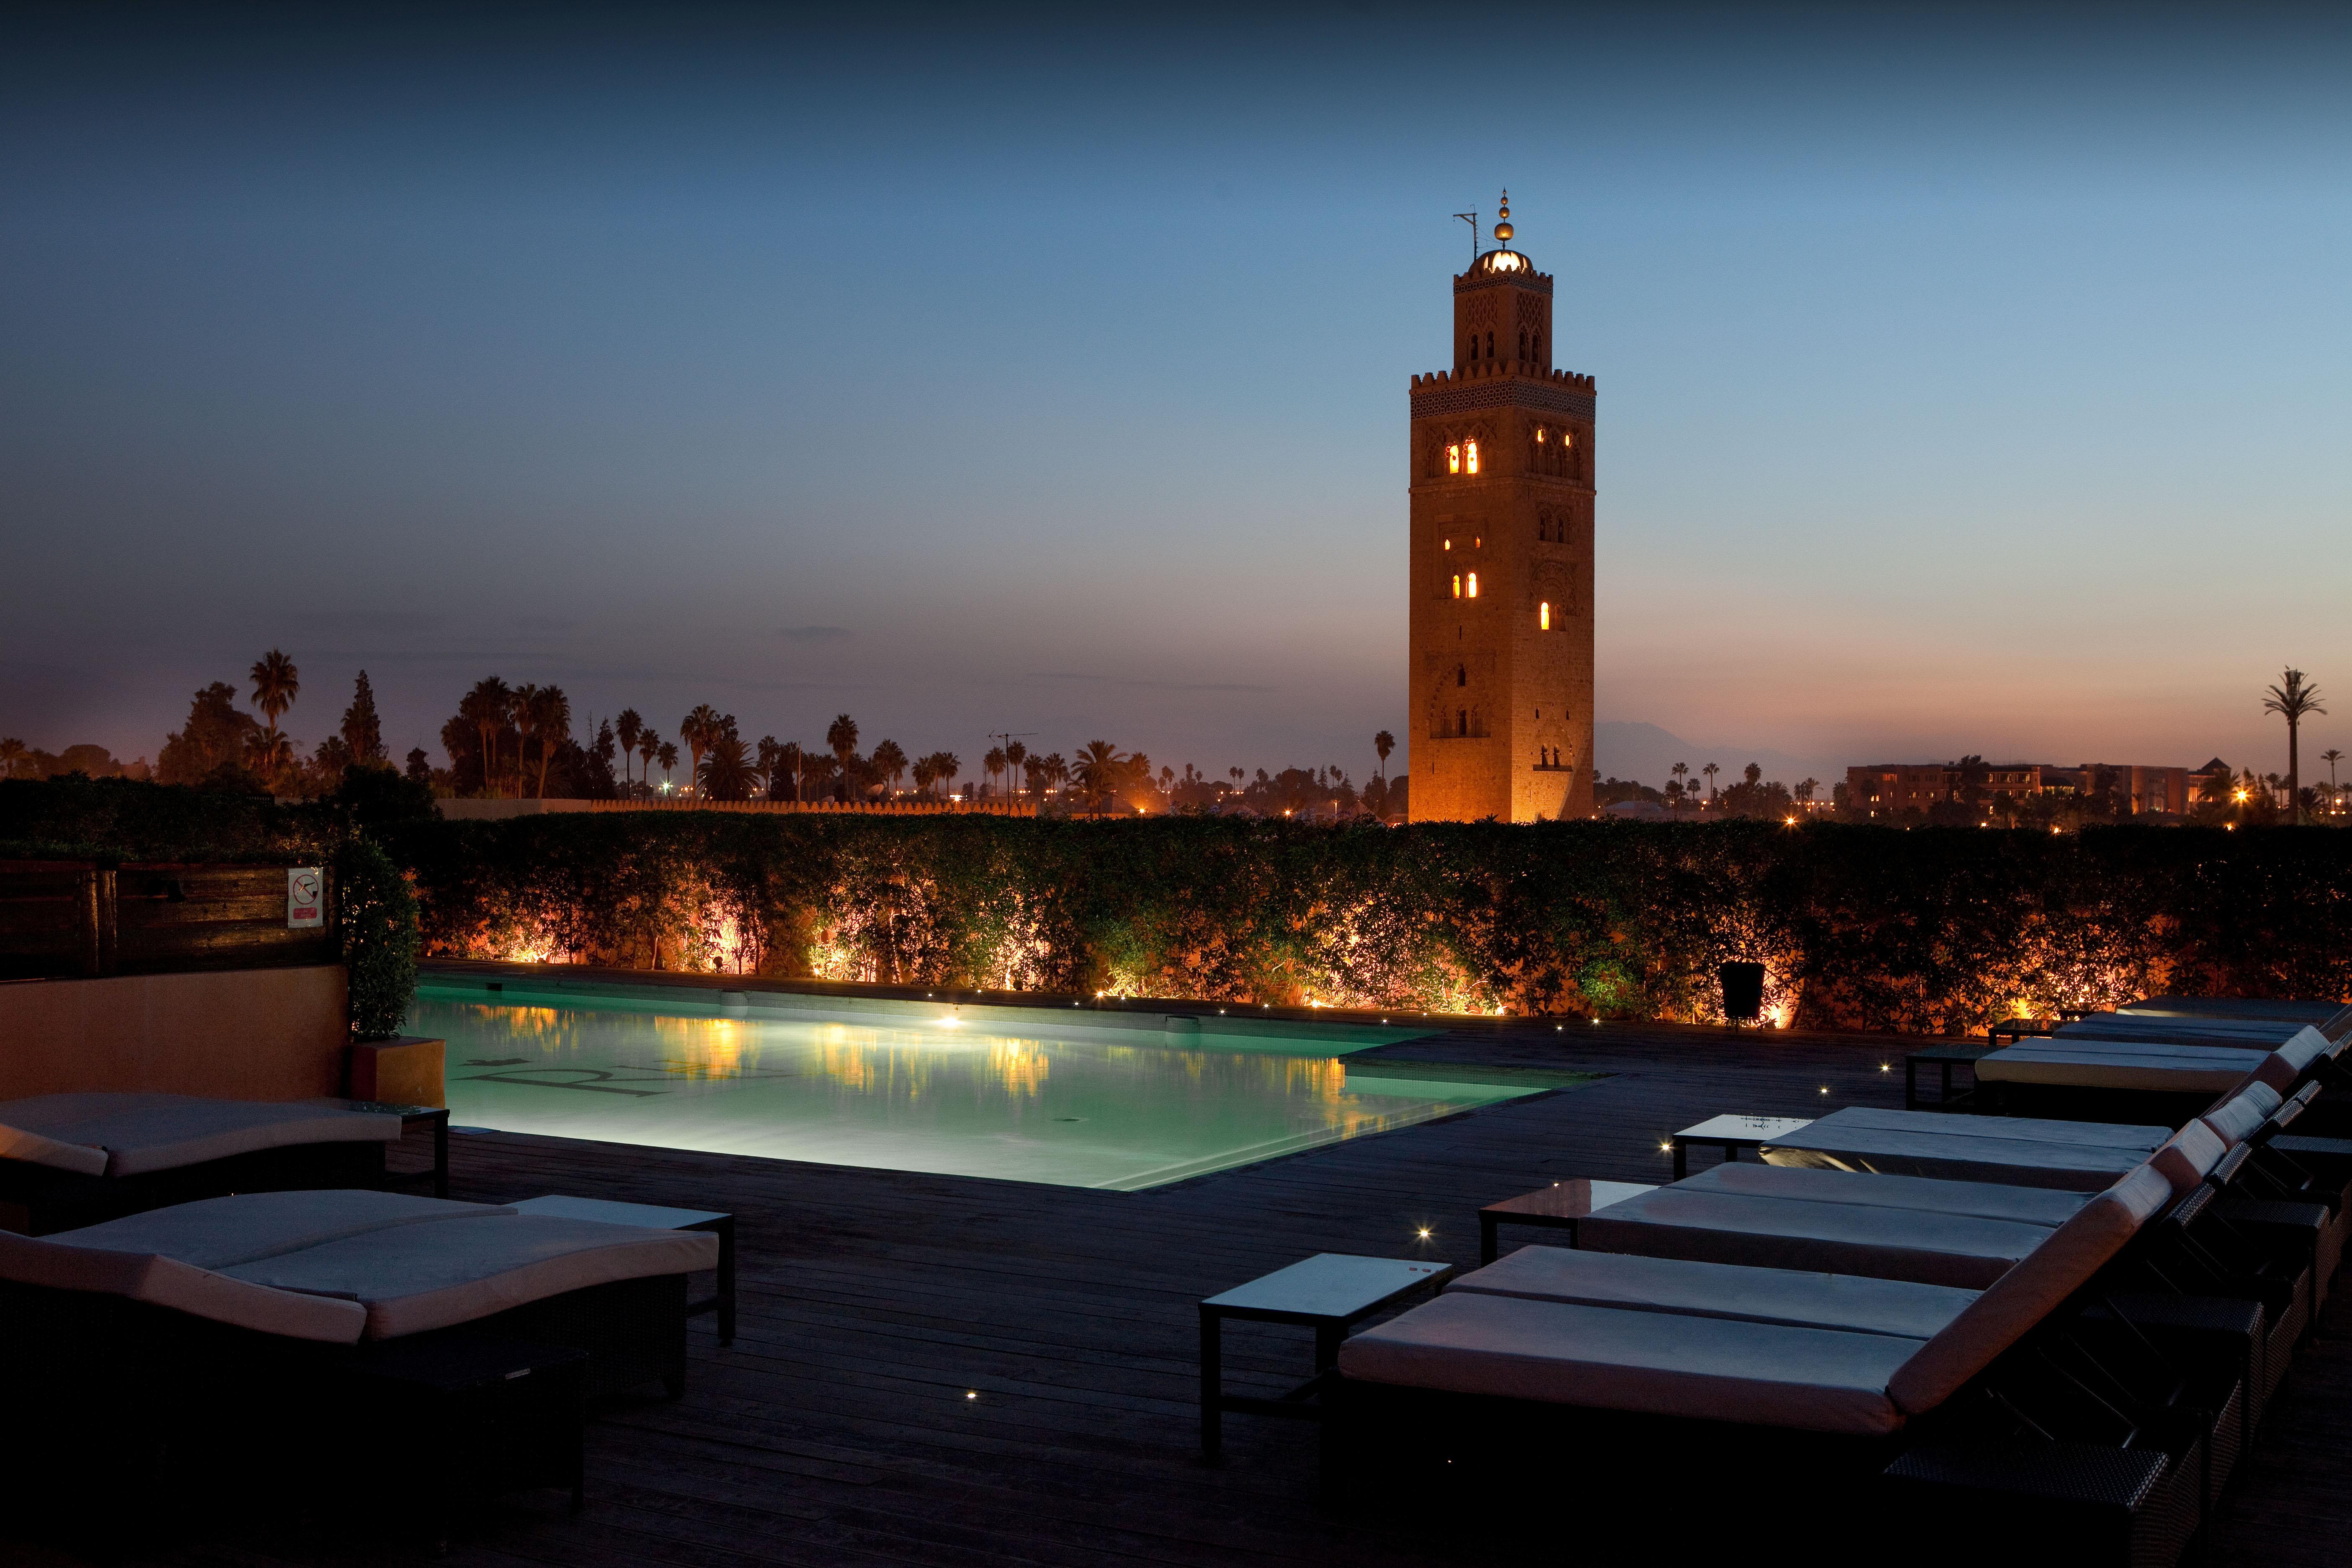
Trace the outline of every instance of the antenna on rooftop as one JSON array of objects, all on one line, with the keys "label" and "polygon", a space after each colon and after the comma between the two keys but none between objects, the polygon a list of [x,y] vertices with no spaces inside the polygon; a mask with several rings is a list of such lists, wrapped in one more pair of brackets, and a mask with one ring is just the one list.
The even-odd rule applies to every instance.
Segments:
[{"label": "antenna on rooftop", "polygon": [[1453,214],[1457,219],[1466,222],[1470,226],[1473,238],[1473,247],[1472,263],[1475,268],[1478,255],[1480,214],[1476,212]]}]

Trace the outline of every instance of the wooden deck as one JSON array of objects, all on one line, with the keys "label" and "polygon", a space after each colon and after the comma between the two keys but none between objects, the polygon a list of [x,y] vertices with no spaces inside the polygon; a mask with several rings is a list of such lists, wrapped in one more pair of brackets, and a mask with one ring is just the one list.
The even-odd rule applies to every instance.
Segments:
[{"label": "wooden deck", "polygon": [[[608,1410],[591,1428],[590,1504],[573,1518],[552,1493],[510,1499],[455,1542],[446,1563],[470,1565],[805,1564],[812,1568],[986,1564],[1393,1564],[1480,1561],[1440,1519],[1329,1517],[1315,1504],[1315,1443],[1307,1425],[1230,1416],[1222,1467],[1196,1458],[1195,1300],[1319,1249],[1475,1262],[1478,1205],[1568,1174],[1664,1181],[1664,1134],[1721,1110],[1804,1115],[1847,1104],[1900,1104],[1902,1041],[1625,1026],[1481,1026],[1383,1049],[1395,1058],[1588,1068],[1615,1075],[1595,1083],[1141,1194],[1117,1194],[488,1134],[453,1139],[456,1196],[496,1200],[557,1192],[735,1210],[742,1238],[741,1337],[724,1352],[700,1318],[686,1398]],[[2352,1350],[2339,1338],[2307,1353],[2209,1559],[2228,1563],[2340,1563],[2352,1515]],[[258,1524],[235,1541],[187,1544],[159,1560],[186,1565],[418,1561],[413,1542],[355,1540],[291,1518]],[[1237,1324],[1227,1331],[1230,1385],[1271,1394],[1305,1373],[1305,1333]]]}]

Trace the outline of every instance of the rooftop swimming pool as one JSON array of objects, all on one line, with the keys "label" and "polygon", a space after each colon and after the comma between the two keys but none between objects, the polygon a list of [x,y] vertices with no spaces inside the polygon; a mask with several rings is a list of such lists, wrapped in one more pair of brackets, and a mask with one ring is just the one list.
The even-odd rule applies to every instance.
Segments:
[{"label": "rooftop swimming pool", "polygon": [[447,1040],[447,1099],[456,1125],[680,1149],[1120,1190],[1142,1189],[1369,1133],[1387,1131],[1555,1086],[1407,1064],[1348,1064],[1349,1054],[1414,1037],[1424,1030],[1287,1025],[1247,1019],[1163,1020],[1153,1015],[1082,1013],[1067,1026],[1043,1010],[872,1004],[830,998],[656,987],[535,989],[426,975],[406,1030]]}]

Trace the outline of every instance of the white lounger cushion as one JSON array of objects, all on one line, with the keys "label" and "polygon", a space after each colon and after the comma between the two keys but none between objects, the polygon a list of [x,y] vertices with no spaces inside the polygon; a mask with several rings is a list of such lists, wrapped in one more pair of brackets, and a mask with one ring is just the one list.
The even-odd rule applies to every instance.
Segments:
[{"label": "white lounger cushion", "polygon": [[101,1147],[107,1152],[106,1175],[126,1176],[177,1168],[264,1149],[327,1142],[396,1141],[403,1133],[397,1115],[351,1111],[312,1103],[215,1100],[181,1094],[91,1093],[52,1095],[0,1102],[0,1121],[57,1142]]},{"label": "white lounger cushion", "polygon": [[1450,1290],[1438,1299],[1347,1340],[1339,1350],[1339,1369],[1349,1377],[1381,1383],[1600,1408],[1878,1436],[1899,1428],[1905,1419],[1886,1392],[1889,1382],[1921,1345],[1916,1339],[1624,1310]]},{"label": "white lounger cushion", "polygon": [[2258,1082],[2249,1085],[2218,1107],[2205,1113],[2200,1120],[2228,1146],[2232,1147],[2252,1134],[2284,1102],[2280,1092],[2265,1083]]},{"label": "white lounger cushion", "polygon": [[2070,1219],[2090,1198],[2090,1194],[2056,1189],[1861,1173],[1824,1167],[1797,1167],[1725,1162],[1675,1184],[1679,1189],[1724,1192],[1756,1197],[1850,1203],[1875,1207],[1911,1208],[2038,1225],[2053,1228]]},{"label": "white lounger cushion", "polygon": [[[2147,1153],[2114,1148],[1889,1131],[1859,1127],[1823,1133],[1807,1128],[1793,1142],[1769,1146],[1762,1151],[1764,1160],[1773,1165],[1823,1168],[2087,1192],[2100,1192],[2145,1161]],[[2001,1119],[1953,1116],[1948,1120],[1997,1122]]]},{"label": "white lounger cushion", "polygon": [[2209,1047],[2138,1047],[2130,1050],[2055,1044],[2010,1047],[1979,1058],[1974,1067],[1980,1080],[2074,1088],[2167,1092],[2218,1093],[2229,1090],[2262,1068],[2269,1058],[2264,1052]]},{"label": "white lounger cushion", "polygon": [[2352,1008],[2334,1002],[2230,998],[2224,999],[2159,996],[2127,1005],[2117,1010],[2119,1015],[2137,1017],[2194,1018],[2219,1020],[2257,1019],[2308,1025],[2336,1043],[2352,1037]]},{"label": "white lounger cushion", "polygon": [[1899,1336],[1925,1341],[1947,1326],[1977,1299],[1977,1291],[1911,1282],[1532,1246],[1452,1282],[1446,1289],[1608,1307]]},{"label": "white lounger cushion", "polygon": [[2053,1119],[1963,1115],[1946,1112],[1906,1110],[1858,1106],[1846,1108],[1807,1124],[1806,1132],[1862,1128],[1888,1131],[1933,1132],[1948,1136],[1983,1136],[2009,1142],[2032,1142],[2125,1150],[2143,1158],[2172,1136],[2168,1126],[2101,1123]]},{"label": "white lounger cushion", "polygon": [[614,1280],[691,1272],[716,1267],[719,1238],[709,1232],[667,1231],[509,1213],[373,1231],[224,1270],[233,1278],[280,1289],[345,1298],[365,1306],[369,1339],[389,1339],[481,1319],[516,1306]]},{"label": "white lounger cushion", "polygon": [[1622,1200],[1582,1219],[1577,1236],[1580,1247],[1593,1250],[1864,1276],[1973,1289],[1986,1288],[2054,1234],[2051,1226],[1917,1210],[1749,1196],[1696,1190],[1679,1184]]},{"label": "white lounger cushion", "polygon": [[2231,1020],[2141,1017],[2106,1015],[2061,1026],[2051,1037],[2057,1039],[2089,1038],[2163,1041],[2184,1044],[2242,1045],[2257,1048],[2276,1049],[2299,1039],[2305,1031],[2317,1035],[2307,1024],[2278,1020]]},{"label": "white lounger cushion", "polygon": [[2171,1186],[2153,1166],[2143,1166],[2088,1204],[2021,1263],[1988,1289],[1896,1374],[1889,1385],[1889,1394],[1908,1415],[1920,1415],[1942,1403],[2091,1279],[2171,1196]]},{"label": "white lounger cushion", "polygon": [[365,1328],[367,1314],[358,1303],[276,1290],[153,1254],[60,1245],[57,1238],[33,1238],[0,1231],[0,1277],[23,1285],[119,1297],[268,1334],[338,1343],[356,1343]]},{"label": "white lounger cushion", "polygon": [[240,1194],[152,1210],[49,1237],[61,1245],[154,1254],[204,1268],[226,1268],[355,1236],[422,1222],[512,1215],[510,1208],[365,1190],[332,1190]]},{"label": "white lounger cushion", "polygon": [[2149,1164],[2166,1180],[2175,1195],[2185,1195],[2198,1186],[2225,1154],[2229,1146],[2203,1121],[2191,1121],[2149,1157]]},{"label": "white lounger cushion", "polygon": [[[58,1140],[14,1124],[0,1122],[0,1158],[40,1165],[89,1176],[103,1175],[108,1161],[107,1150],[93,1144]],[[0,1114],[7,1114],[11,1106],[0,1102]]]}]

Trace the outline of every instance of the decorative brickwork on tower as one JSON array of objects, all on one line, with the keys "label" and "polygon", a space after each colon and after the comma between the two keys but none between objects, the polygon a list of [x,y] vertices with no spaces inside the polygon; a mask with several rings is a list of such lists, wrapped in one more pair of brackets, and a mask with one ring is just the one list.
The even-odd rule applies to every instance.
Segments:
[{"label": "decorative brickwork on tower", "polygon": [[1554,282],[1512,249],[1507,202],[1496,235],[1502,243],[1454,279],[1454,370],[1412,377],[1411,391],[1411,813],[1413,820],[1532,820],[1590,816],[1593,810],[1593,379],[1552,369]]}]

